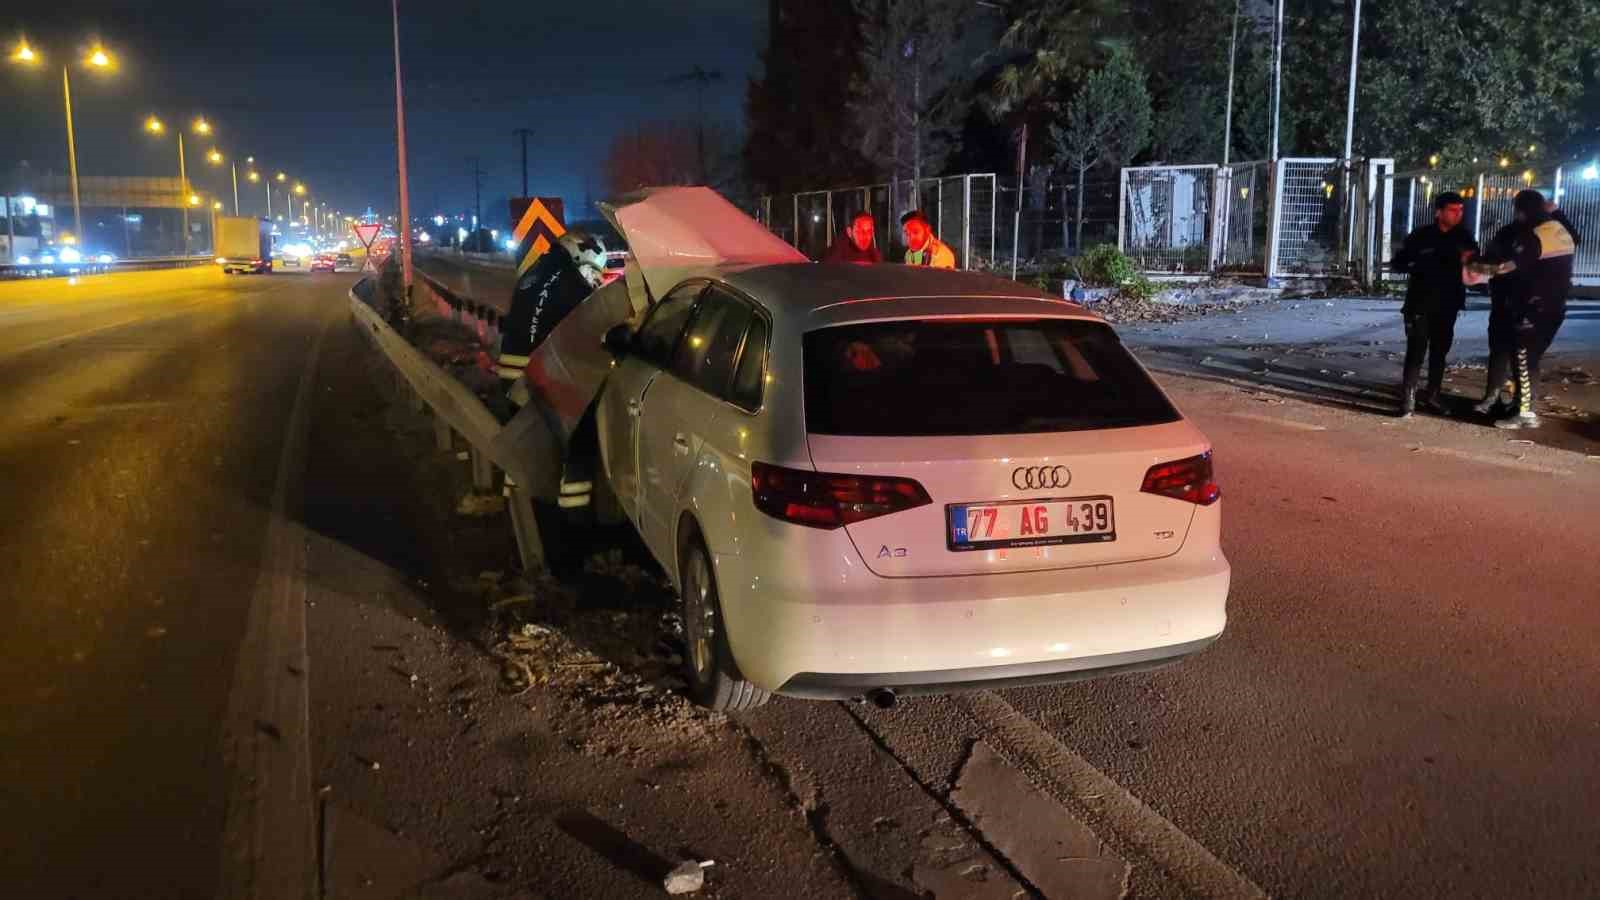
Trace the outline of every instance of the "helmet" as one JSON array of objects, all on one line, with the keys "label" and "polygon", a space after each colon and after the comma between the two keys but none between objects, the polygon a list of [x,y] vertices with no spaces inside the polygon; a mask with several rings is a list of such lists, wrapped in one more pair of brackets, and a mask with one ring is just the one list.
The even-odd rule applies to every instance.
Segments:
[{"label": "helmet", "polygon": [[569,230],[559,240],[559,244],[578,268],[584,279],[593,287],[599,287],[606,262],[606,248],[599,238],[583,231]]}]

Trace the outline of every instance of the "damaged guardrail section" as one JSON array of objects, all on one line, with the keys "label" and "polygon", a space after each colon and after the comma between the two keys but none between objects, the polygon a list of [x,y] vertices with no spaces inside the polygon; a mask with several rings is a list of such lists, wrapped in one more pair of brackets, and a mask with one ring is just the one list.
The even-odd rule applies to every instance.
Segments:
[{"label": "damaged guardrail section", "polygon": [[[494,490],[496,469],[504,474],[503,490],[507,499],[522,565],[527,572],[544,568],[544,550],[534,512],[534,500],[553,500],[558,496],[561,466],[561,447],[539,409],[532,405],[524,407],[508,422],[502,423],[475,393],[419,351],[374,308],[378,287],[372,279],[363,279],[349,291],[352,320],[358,329],[392,366],[399,394],[408,397],[414,410],[428,409],[434,418],[436,441],[441,449],[451,449],[458,433],[470,448],[474,489],[485,493]],[[482,338],[487,339],[487,321],[474,315]]]}]

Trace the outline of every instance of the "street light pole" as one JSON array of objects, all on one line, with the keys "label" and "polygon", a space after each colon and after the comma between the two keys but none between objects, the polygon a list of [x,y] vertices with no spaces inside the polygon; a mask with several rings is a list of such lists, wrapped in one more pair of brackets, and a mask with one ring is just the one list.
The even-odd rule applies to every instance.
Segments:
[{"label": "street light pole", "polygon": [[528,178],[528,168],[527,145],[528,137],[533,133],[531,129],[525,128],[518,128],[513,130],[513,135],[521,138],[522,189],[522,197],[529,197]]},{"label": "street light pole", "polygon": [[74,215],[74,237],[81,242],[83,238],[81,226],[81,211],[79,193],[79,182],[76,156],[69,74],[69,65],[63,64],[63,86],[69,156],[69,166]]},{"label": "street light pole", "polygon": [[238,185],[236,161],[230,161],[230,165],[232,177],[233,199],[234,211],[236,218],[239,214],[239,204]]},{"label": "street light pole", "polygon": [[177,140],[180,169],[180,202],[182,210],[183,248],[183,256],[190,256],[190,233],[188,217],[190,191],[187,182],[185,156],[183,138],[183,132],[181,128],[177,130]]},{"label": "street light pole", "polygon": [[392,0],[392,9],[395,80],[397,146],[397,161],[399,188],[400,221],[398,229],[400,241],[403,288],[409,301],[413,277],[410,227],[408,179],[406,157],[406,134],[404,120],[404,109],[398,21],[398,0]]}]

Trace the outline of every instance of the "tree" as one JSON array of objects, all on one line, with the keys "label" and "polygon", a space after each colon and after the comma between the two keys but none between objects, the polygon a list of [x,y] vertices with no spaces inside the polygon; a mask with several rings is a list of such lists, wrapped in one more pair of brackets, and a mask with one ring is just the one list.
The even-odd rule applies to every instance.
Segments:
[{"label": "tree", "polygon": [[[696,122],[660,121],[646,123],[614,136],[602,164],[606,190],[613,196],[652,186],[685,185],[701,183],[700,126]],[[704,147],[711,166],[706,181],[713,186],[724,185],[731,176],[727,150],[731,143],[725,130],[713,124],[704,129]]]},{"label": "tree", "polygon": [[1119,49],[1113,51],[1105,66],[1089,75],[1068,106],[1064,128],[1055,124],[1050,125],[1050,140],[1056,165],[1074,170],[1077,178],[1077,200],[1074,246],[1081,248],[1085,181],[1088,170],[1096,165],[1120,168],[1129,164],[1148,144],[1153,112],[1144,73],[1129,51]]},{"label": "tree", "polygon": [[853,130],[850,112],[851,90],[861,76],[860,27],[852,0],[771,0],[770,38],[762,57],[763,73],[749,83],[746,102],[747,137],[742,157],[749,177],[757,188],[773,193],[805,190],[867,177],[870,171],[851,137]]},{"label": "tree", "polygon": [[976,9],[966,0],[854,0],[855,9],[862,22],[862,69],[851,108],[862,152],[869,160],[885,160],[890,177],[920,179],[928,172],[941,169],[969,101],[968,74],[962,52],[964,25]]},{"label": "tree", "polygon": [[1371,30],[1364,33],[1358,132],[1367,150],[1419,164],[1435,153],[1461,165],[1471,158],[1507,154],[1521,161],[1528,146],[1549,147],[1574,134],[1584,124],[1581,100],[1594,89],[1593,48],[1600,43],[1600,6],[1588,0],[1547,0],[1532,13],[1516,4],[1469,4],[1451,0],[1413,0],[1404,4],[1385,4],[1376,10]]},{"label": "tree", "polygon": [[988,105],[996,117],[1028,108],[1033,101],[1043,99],[1048,106],[1062,83],[1102,53],[1126,45],[1126,5],[1120,0],[1019,0],[1007,8],[1007,25],[999,43],[999,51],[1012,57],[1003,68],[988,99]]}]

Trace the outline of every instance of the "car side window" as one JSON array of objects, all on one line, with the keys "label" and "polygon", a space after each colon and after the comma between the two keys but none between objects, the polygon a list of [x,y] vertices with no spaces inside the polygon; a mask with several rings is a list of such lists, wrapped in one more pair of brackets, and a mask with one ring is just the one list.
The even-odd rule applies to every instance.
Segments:
[{"label": "car side window", "polygon": [[748,304],[713,286],[704,295],[672,362],[671,371],[686,382],[720,398],[727,398],[736,358],[753,314]]},{"label": "car side window", "polygon": [[706,287],[702,282],[679,286],[652,309],[635,337],[635,355],[663,368],[667,367],[695,305],[695,301]]},{"label": "car side window", "polygon": [[752,318],[741,353],[730,399],[735,404],[748,411],[754,412],[762,406],[768,339],[768,327],[764,319],[757,316]]}]

